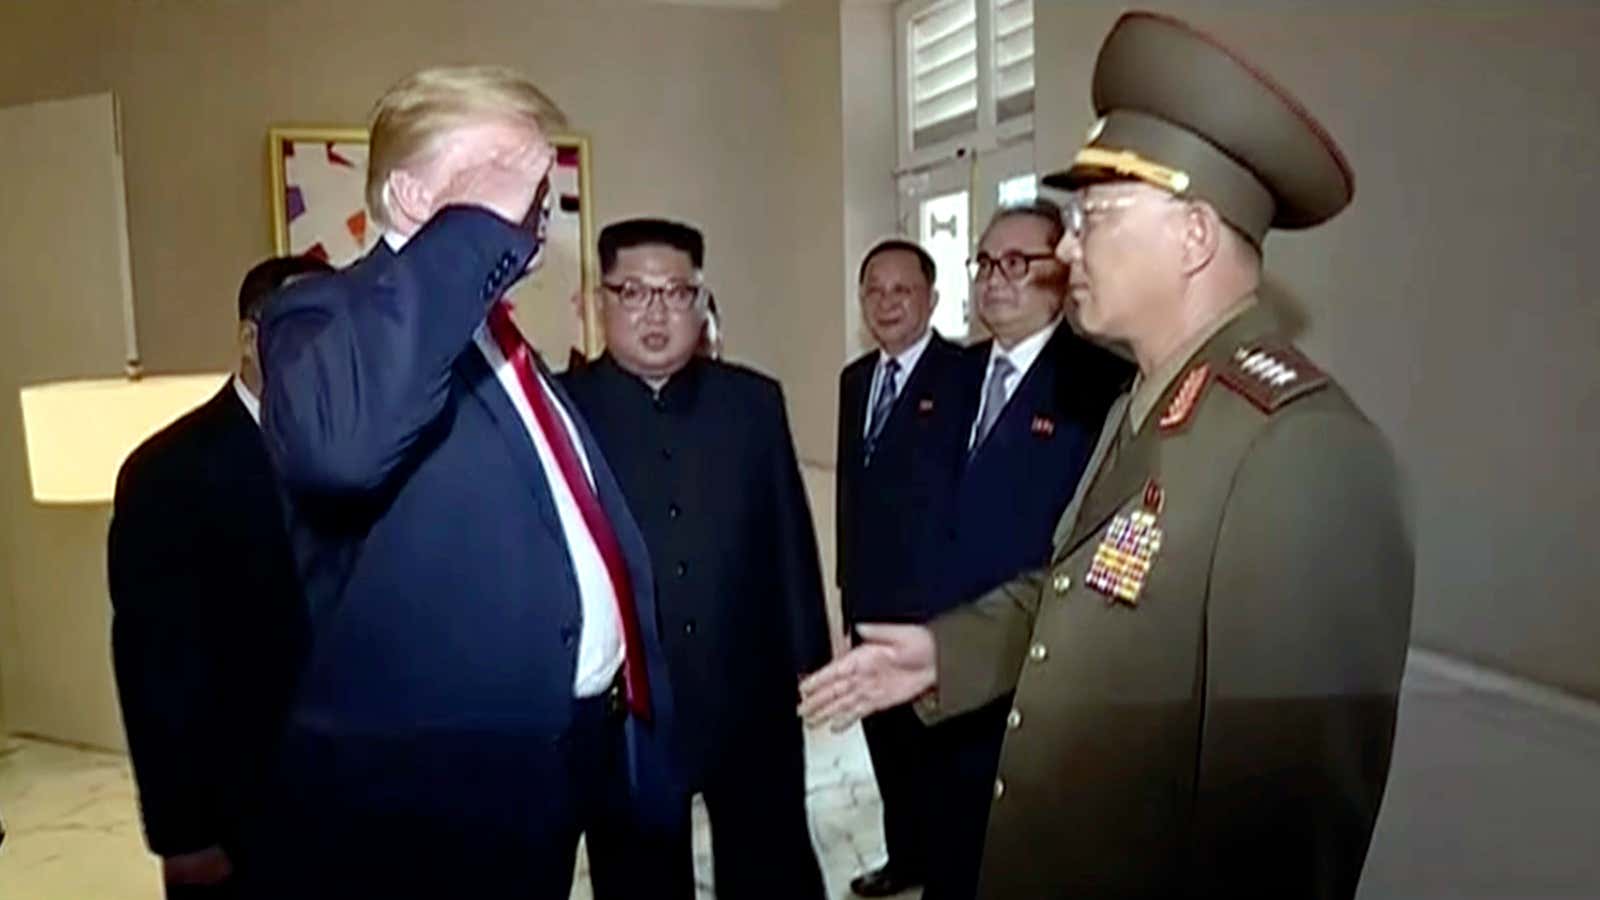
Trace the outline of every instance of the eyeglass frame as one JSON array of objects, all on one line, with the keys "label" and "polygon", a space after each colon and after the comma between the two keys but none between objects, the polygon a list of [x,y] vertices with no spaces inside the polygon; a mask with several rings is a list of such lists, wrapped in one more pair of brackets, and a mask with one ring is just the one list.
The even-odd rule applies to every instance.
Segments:
[{"label": "eyeglass frame", "polygon": [[1054,252],[1032,253],[1023,253],[1015,251],[1007,251],[997,258],[981,251],[976,257],[966,262],[966,271],[974,284],[980,284],[988,279],[997,268],[1008,282],[1015,284],[1020,283],[1028,276],[1034,263],[1059,259]]},{"label": "eyeglass frame", "polygon": [[[650,285],[639,281],[609,282],[601,280],[600,287],[612,297],[619,307],[631,313],[640,313],[648,311],[658,299],[665,310],[675,313],[682,313],[697,309],[705,310],[709,305],[710,291],[704,283],[685,282],[663,285]],[[669,300],[668,292],[688,287],[694,292],[689,301],[681,306]],[[624,292],[633,286],[645,292],[642,302],[632,304],[624,298]]]},{"label": "eyeglass frame", "polygon": [[1089,217],[1094,214],[1130,208],[1144,199],[1156,199],[1165,202],[1187,202],[1186,198],[1168,194],[1124,194],[1119,196],[1090,201],[1084,199],[1083,190],[1071,192],[1061,205],[1062,213],[1061,219],[1065,236],[1081,243],[1088,232]]}]

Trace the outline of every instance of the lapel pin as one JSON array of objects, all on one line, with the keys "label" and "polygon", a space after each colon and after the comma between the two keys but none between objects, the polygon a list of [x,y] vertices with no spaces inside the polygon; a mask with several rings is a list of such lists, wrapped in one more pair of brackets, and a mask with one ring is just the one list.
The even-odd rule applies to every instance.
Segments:
[{"label": "lapel pin", "polygon": [[1055,425],[1054,421],[1044,416],[1036,415],[1033,419],[1031,425],[1031,429],[1034,434],[1046,437],[1053,436],[1055,429]]}]

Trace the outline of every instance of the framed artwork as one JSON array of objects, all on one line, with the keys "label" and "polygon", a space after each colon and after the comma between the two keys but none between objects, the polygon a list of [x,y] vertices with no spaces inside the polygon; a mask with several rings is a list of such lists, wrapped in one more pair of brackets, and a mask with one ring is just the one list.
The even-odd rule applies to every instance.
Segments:
[{"label": "framed artwork", "polygon": [[[342,267],[360,258],[382,238],[382,227],[370,219],[365,199],[369,136],[363,127],[283,127],[269,129],[269,174],[274,252],[279,255],[310,254]],[[551,368],[565,368],[571,348],[578,348],[591,359],[601,351],[599,320],[592,298],[598,278],[593,230],[590,148],[586,136],[562,135],[551,138],[558,155],[551,176],[552,211],[541,266],[514,290],[515,319]]]}]

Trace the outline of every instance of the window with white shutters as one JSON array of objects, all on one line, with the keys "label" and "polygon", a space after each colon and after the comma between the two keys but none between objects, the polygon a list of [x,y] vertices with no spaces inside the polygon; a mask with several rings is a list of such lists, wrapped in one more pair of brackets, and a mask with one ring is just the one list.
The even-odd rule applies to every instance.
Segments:
[{"label": "window with white shutters", "polygon": [[903,0],[898,9],[901,131],[900,160],[902,169],[935,162],[960,150],[979,152],[1031,135],[1034,100],[1034,71],[1033,0]]},{"label": "window with white shutters", "polygon": [[997,120],[1001,122],[1013,121],[1032,114],[1034,107],[1034,61],[1033,0],[994,0],[993,63]]}]

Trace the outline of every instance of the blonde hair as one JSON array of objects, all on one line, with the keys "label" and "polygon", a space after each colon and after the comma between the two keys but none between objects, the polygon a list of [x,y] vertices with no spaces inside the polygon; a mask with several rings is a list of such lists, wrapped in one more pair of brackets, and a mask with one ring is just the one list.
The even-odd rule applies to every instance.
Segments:
[{"label": "blonde hair", "polygon": [[550,98],[520,74],[503,66],[436,67],[416,72],[394,85],[376,102],[369,120],[370,146],[365,195],[370,214],[380,224],[392,227],[387,204],[387,184],[390,174],[432,154],[452,130],[494,118],[521,118],[537,126],[546,135],[566,129],[566,116]]}]

